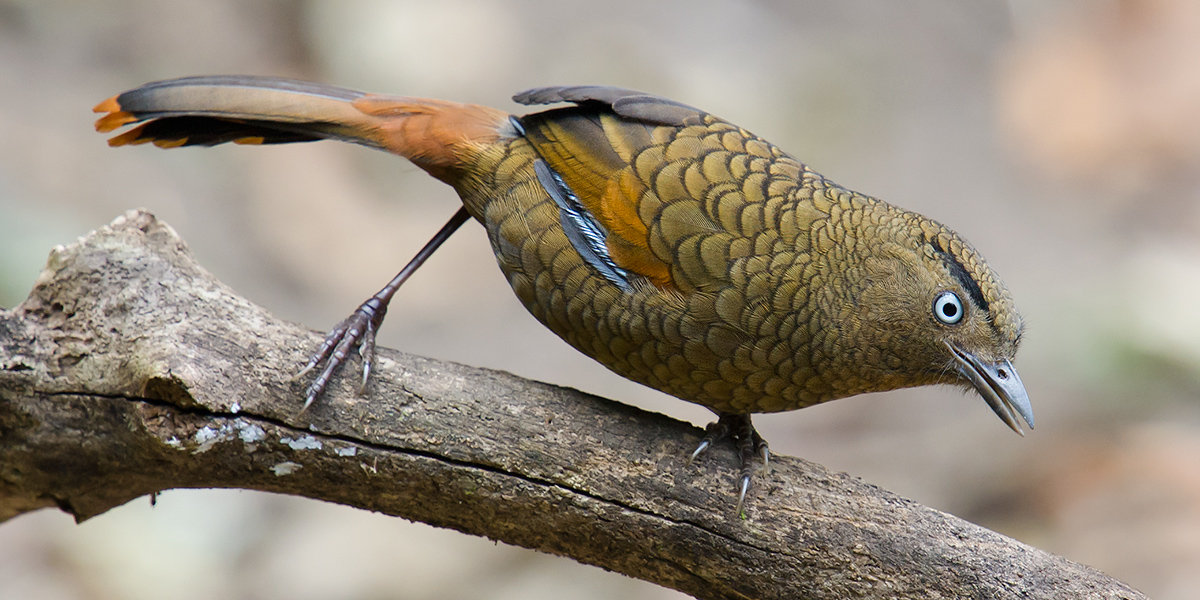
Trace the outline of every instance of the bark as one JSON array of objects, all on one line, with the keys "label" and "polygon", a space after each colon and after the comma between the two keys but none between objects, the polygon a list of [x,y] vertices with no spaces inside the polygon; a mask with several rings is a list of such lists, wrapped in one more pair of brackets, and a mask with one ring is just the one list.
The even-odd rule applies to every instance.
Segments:
[{"label": "bark", "polygon": [[698,598],[1144,598],[1139,592],[1098,572],[801,459],[777,457],[770,473],[757,479],[744,518],[734,514],[736,462],[731,449],[720,447],[690,466],[685,460],[702,433],[689,424],[579,392],[490,371],[379,349],[377,368],[364,398],[357,395],[355,377],[337,377],[328,395],[300,415],[303,383],[289,380],[322,336],[277,318],[227,289],[197,264],[175,232],[146,212],[131,212],[68,247],[56,248],[29,298],[14,310],[0,310],[0,520],[54,505],[82,521],[142,495],[179,487],[235,487],[306,496],[424,522],[564,556],[686,592]]}]

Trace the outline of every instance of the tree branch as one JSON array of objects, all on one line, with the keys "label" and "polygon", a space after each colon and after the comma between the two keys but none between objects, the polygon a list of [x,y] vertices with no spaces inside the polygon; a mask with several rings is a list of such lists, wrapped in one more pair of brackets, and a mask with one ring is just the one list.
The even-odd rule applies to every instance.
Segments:
[{"label": "tree branch", "polygon": [[1100,573],[803,460],[780,457],[757,482],[744,520],[733,514],[736,458],[722,447],[689,467],[684,460],[701,433],[691,425],[589,395],[512,376],[381,349],[367,398],[355,396],[353,376],[337,378],[329,394],[300,416],[303,384],[288,379],[321,340],[316,334],[278,319],[238,296],[197,265],[176,232],[147,213],[133,211],[70,246],[56,248],[29,299],[12,311],[0,310],[0,520],[53,505],[83,520],[142,495],[178,487],[237,487],[306,496],[395,515],[576,559],[705,598],[971,597],[976,598],[1144,598],[1140,593]]}]

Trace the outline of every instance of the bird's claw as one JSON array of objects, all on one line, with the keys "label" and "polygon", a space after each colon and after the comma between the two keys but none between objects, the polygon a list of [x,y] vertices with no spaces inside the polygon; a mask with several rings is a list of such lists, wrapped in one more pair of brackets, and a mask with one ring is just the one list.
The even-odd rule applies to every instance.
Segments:
[{"label": "bird's claw", "polygon": [[736,445],[741,466],[741,476],[739,480],[736,514],[741,515],[755,469],[755,454],[759,455],[762,464],[758,471],[765,474],[768,468],[770,452],[767,444],[754,428],[748,414],[719,413],[718,421],[707,425],[705,436],[686,462],[690,465],[696,458],[717,443],[726,439],[732,440]]},{"label": "bird's claw", "polygon": [[385,311],[376,298],[372,298],[361,305],[346,319],[328,333],[321,345],[301,371],[291,379],[297,380],[324,362],[324,366],[305,391],[305,402],[300,412],[306,411],[326,389],[331,378],[342,365],[346,363],[352,350],[357,347],[363,363],[362,383],[358,393],[362,394],[366,387],[370,373],[375,344],[375,332],[379,324],[383,319]]},{"label": "bird's claw", "polygon": [[361,396],[365,393],[371,371],[375,348],[375,336],[377,327],[374,319],[367,321],[363,338],[358,345],[358,350],[363,366],[361,383],[357,393]]},{"label": "bird's claw", "polygon": [[460,207],[451,218],[425,245],[393,279],[371,298],[361,304],[349,317],[328,333],[322,344],[306,365],[292,380],[298,379],[324,362],[325,366],[306,390],[302,413],[322,394],[336,370],[347,361],[350,351],[357,346],[363,365],[362,379],[358,392],[361,396],[365,391],[372,368],[375,349],[375,335],[386,314],[388,305],[398,289],[429,257],[446,240],[470,217],[465,207]]},{"label": "bird's claw", "polygon": [[747,474],[743,474],[740,481],[740,486],[738,500],[735,511],[735,514],[740,517],[743,513],[743,508],[745,500],[749,487],[751,479],[751,475]]},{"label": "bird's claw", "polygon": [[698,456],[705,452],[711,445],[712,441],[706,436],[691,454],[686,462],[686,464],[690,466]]}]

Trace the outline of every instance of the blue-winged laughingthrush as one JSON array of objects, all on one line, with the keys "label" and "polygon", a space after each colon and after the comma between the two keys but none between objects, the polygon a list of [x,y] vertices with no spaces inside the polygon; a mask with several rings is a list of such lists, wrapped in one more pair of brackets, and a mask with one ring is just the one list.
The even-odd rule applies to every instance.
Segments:
[{"label": "blue-winged laughingthrush", "polygon": [[514,97],[525,105],[569,103],[565,106],[516,117],[488,107],[437,100],[368,94],[327,85],[272,78],[233,76],[188,78],[150,83],[97,105],[99,132],[142,123],[108,140],[114,146],[152,142],[162,147],[232,143],[269,144],[337,138],[402,155],[458,192],[464,205],[397,277],[334,330],[301,373],[322,367],[306,393],[306,408],[321,394],[330,378],[356,347],[363,354],[363,384],[369,374],[375,332],[397,287],[467,219],[473,218],[485,226],[498,263],[519,299],[536,318],[571,345],[622,376],[715,411],[718,417],[692,458],[720,439],[733,439],[742,458],[738,512],[745,497],[758,455],[765,466],[767,446],[751,425],[750,413],[792,410],[856,394],[938,383],[972,386],[1004,422],[1019,433],[1018,415],[1033,427],[1031,403],[1011,363],[1022,335],[1022,321],[1005,286],[969,243],[936,221],[835,185],[768,142],[732,124],[690,106],[632,90],[597,86],[540,88]]}]

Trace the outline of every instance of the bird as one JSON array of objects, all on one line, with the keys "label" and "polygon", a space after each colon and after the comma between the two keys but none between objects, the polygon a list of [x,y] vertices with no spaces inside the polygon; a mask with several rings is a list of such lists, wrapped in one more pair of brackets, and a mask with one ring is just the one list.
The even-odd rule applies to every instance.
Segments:
[{"label": "bird", "polygon": [[1018,416],[1032,429],[1035,422],[1026,389],[1012,365],[1025,327],[1008,289],[972,244],[940,222],[835,184],[763,138],[701,109],[648,93],[606,85],[531,88],[512,97],[520,105],[549,107],[521,115],[475,104],[361,92],[326,84],[259,76],[198,76],[152,82],[104,100],[96,106],[98,132],[119,132],[107,141],[113,147],[151,142],[162,148],[341,140],[397,154],[455,189],[463,204],[396,277],[331,331],[296,377],[319,371],[305,391],[304,411],[321,396],[332,377],[356,349],[361,356],[363,387],[370,374],[376,333],[399,286],[466,221],[473,219],[484,226],[496,261],[518,299],[535,318],[572,346],[623,377],[709,409],[716,415],[688,463],[717,443],[731,443],[740,461],[736,510],[741,515],[754,473],[769,462],[769,446],[752,425],[751,414],[794,410],[858,394],[941,383],[976,391],[1007,426],[1024,436]]}]

